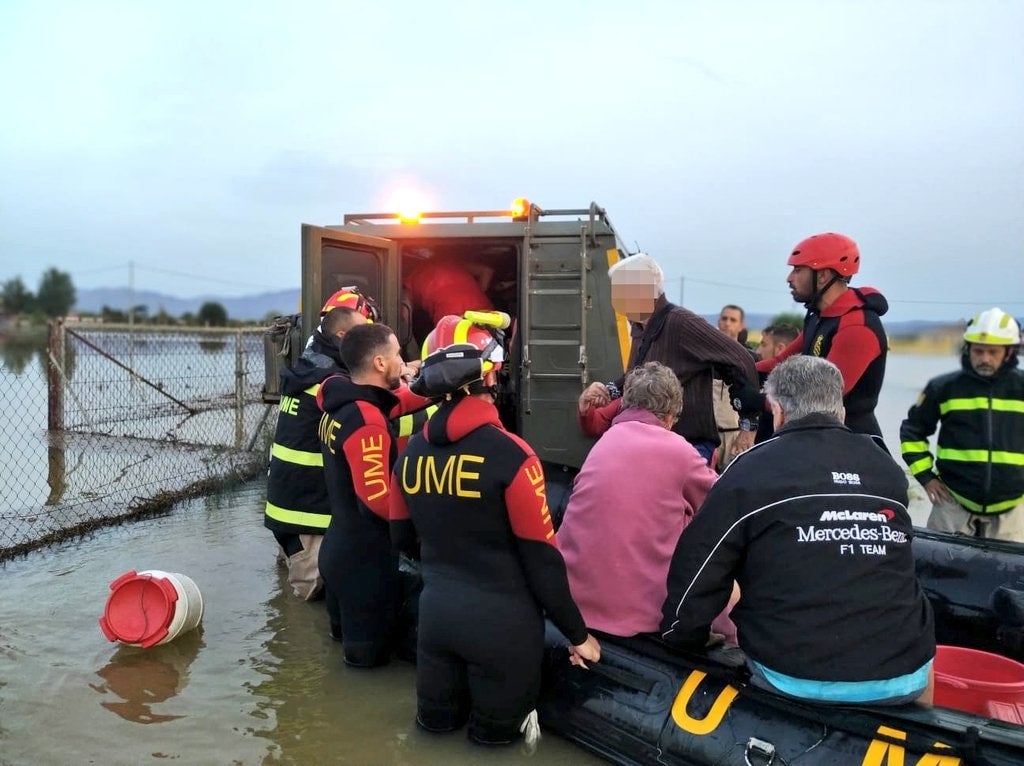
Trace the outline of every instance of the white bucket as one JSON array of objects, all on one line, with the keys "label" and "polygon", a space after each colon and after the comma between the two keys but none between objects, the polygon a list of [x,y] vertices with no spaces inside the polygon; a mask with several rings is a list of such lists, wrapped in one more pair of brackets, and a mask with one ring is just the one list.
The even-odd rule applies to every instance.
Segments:
[{"label": "white bucket", "polygon": [[195,582],[186,575],[178,573],[170,573],[158,570],[146,570],[138,574],[165,578],[171,582],[178,594],[174,615],[168,628],[168,635],[156,645],[167,643],[181,634],[195,629],[200,624],[204,610],[204,605],[201,592]]},{"label": "white bucket", "polygon": [[109,640],[146,648],[167,643],[198,626],[202,618],[204,606],[200,590],[192,579],[182,574],[165,572],[160,570],[145,570],[140,572],[130,571],[117,578],[110,586],[111,593],[108,599],[104,614],[99,621],[100,627]]}]

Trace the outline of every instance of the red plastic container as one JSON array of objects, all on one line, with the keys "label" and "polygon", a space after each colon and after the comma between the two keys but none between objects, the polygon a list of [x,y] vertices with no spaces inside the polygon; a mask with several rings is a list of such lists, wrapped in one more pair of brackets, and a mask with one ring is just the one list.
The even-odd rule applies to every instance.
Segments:
[{"label": "red plastic container", "polygon": [[937,649],[934,664],[935,677],[934,704],[960,710],[982,716],[1020,723],[1024,714],[1024,664],[996,654],[954,646],[939,645]]}]

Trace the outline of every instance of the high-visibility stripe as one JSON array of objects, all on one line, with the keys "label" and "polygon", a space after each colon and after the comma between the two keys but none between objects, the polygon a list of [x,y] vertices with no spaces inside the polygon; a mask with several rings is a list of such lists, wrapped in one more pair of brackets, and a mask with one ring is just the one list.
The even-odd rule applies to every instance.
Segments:
[{"label": "high-visibility stripe", "polygon": [[[627,368],[631,344],[630,331],[628,320],[626,316],[621,314],[616,313],[616,327],[618,338],[623,371]],[[606,252],[609,268],[620,260],[620,254],[618,248],[609,248]]]},{"label": "high-visibility stripe", "polygon": [[468,334],[469,330],[473,325],[473,323],[467,320],[462,320],[457,323],[454,332],[453,340],[455,344],[468,343]]},{"label": "high-visibility stripe", "polygon": [[938,459],[963,462],[977,462],[1020,466],[1024,466],[1024,453],[1019,453],[1003,451],[992,451],[981,449],[960,450],[940,447],[937,452]]},{"label": "high-visibility stripe", "polygon": [[305,466],[316,467],[323,467],[323,455],[319,452],[315,453],[297,450],[289,448],[274,442],[271,453],[272,455],[282,461]]},{"label": "high-visibility stripe", "polygon": [[986,397],[975,397],[971,398],[950,399],[943,402],[939,405],[940,414],[944,415],[950,412],[960,411],[986,410],[990,408],[996,411],[1024,413],[1024,401],[1003,399],[990,399]]},{"label": "high-visibility stripe", "polygon": [[321,529],[327,529],[331,518],[329,514],[314,513],[285,509],[268,502],[265,507],[266,515],[275,520],[285,523]]},{"label": "high-visibility stripe", "polygon": [[916,475],[926,470],[930,470],[933,468],[934,462],[930,454],[928,456],[912,463],[908,467],[912,475]]},{"label": "high-visibility stripe", "polygon": [[929,446],[927,441],[916,441],[914,442],[906,441],[901,443],[901,452],[905,454],[923,452],[929,452]]},{"label": "high-visibility stripe", "polygon": [[424,422],[432,416],[438,409],[440,405],[431,405],[423,410],[414,413],[401,416],[398,422],[399,427],[398,434],[399,438],[408,437],[412,435],[417,424],[418,416],[424,415],[422,422]]},{"label": "high-visibility stripe", "polygon": [[981,513],[996,513],[1013,508],[1024,501],[1024,496],[1014,499],[984,506],[974,502],[950,490],[951,493],[961,506],[969,510]]},{"label": "high-visibility stripe", "polygon": [[311,386],[304,390],[304,393],[308,394],[314,397],[316,397],[320,387],[320,382]]}]

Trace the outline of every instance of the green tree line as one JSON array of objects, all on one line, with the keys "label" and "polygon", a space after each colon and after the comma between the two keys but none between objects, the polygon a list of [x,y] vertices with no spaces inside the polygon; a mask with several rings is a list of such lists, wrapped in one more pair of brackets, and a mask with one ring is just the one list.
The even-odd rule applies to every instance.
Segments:
[{"label": "green tree line", "polygon": [[[19,275],[0,283],[0,313],[12,316],[26,316],[51,319],[65,316],[70,312],[76,301],[76,291],[70,274],[51,267],[41,276],[38,288],[35,293],[28,289]],[[218,327],[229,325],[227,312],[223,305],[215,301],[207,301],[202,304],[196,313],[188,312],[176,319],[162,309],[151,315],[146,305],[135,306],[131,311],[131,320],[146,324],[179,324]],[[103,306],[99,314],[101,321],[111,323],[125,323],[129,321],[129,312]]]}]

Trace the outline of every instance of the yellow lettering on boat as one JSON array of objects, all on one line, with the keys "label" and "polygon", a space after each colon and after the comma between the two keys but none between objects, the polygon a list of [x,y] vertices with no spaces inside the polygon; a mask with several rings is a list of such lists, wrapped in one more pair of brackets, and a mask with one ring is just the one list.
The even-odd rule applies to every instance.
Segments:
[{"label": "yellow lettering on boat", "polygon": [[[862,762],[862,766],[905,766],[905,747],[894,742],[881,740],[873,739],[869,745]],[[958,756],[930,752],[923,754],[914,766],[960,766],[961,761]],[[876,733],[894,740],[906,741],[906,732],[884,726],[879,726]],[[937,750],[950,749],[948,745],[936,741],[932,747]]]},{"label": "yellow lettering on boat", "polygon": [[671,715],[675,723],[683,730],[693,734],[702,735],[709,734],[719,726],[731,704],[738,694],[738,690],[730,685],[725,686],[719,694],[704,718],[698,719],[691,717],[687,711],[687,705],[702,681],[706,677],[706,673],[700,670],[693,670],[685,681],[672,705]]}]

